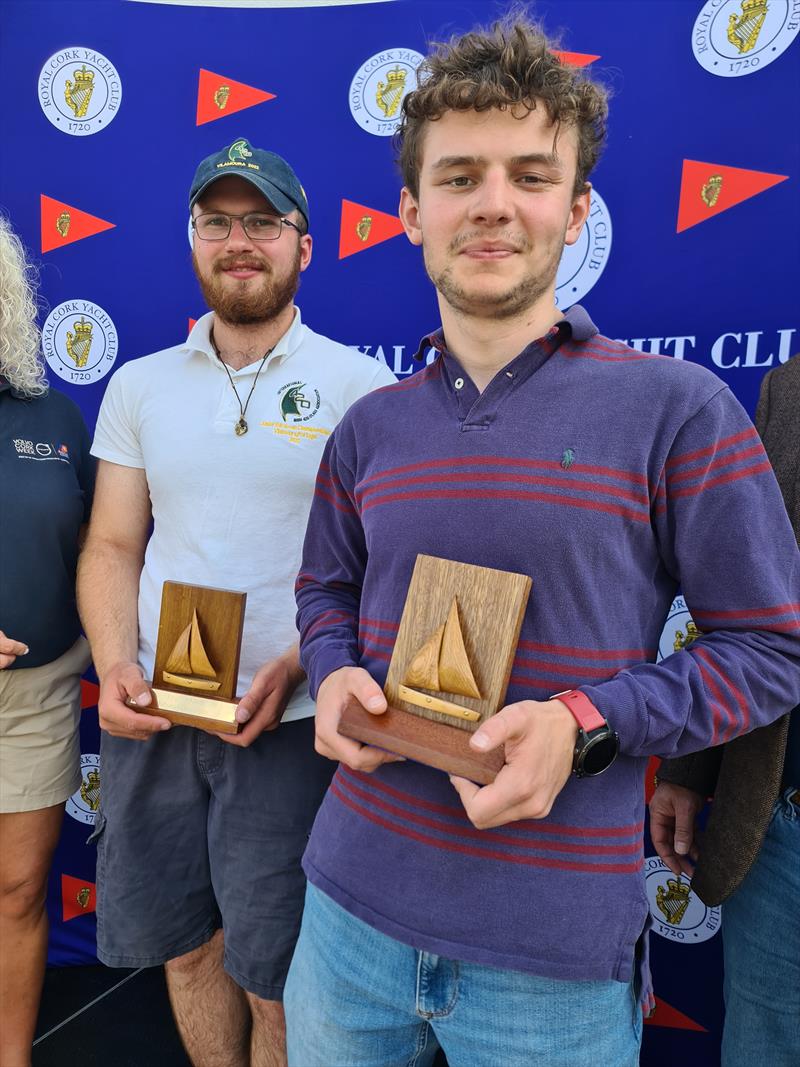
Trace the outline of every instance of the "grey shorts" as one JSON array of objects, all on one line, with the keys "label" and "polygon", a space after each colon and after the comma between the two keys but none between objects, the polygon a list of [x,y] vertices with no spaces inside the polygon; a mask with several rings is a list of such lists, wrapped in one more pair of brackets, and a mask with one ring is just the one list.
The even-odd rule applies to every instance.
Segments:
[{"label": "grey shorts", "polygon": [[206,943],[220,926],[225,930],[225,969],[243,989],[265,999],[280,1000],[300,925],[306,883],[300,862],[317,810],[337,765],[314,752],[314,719],[290,722],[262,735],[250,748],[241,749],[194,728],[176,727],[144,743],[103,735],[101,746],[101,801],[93,839],[97,841],[97,934],[99,959],[109,966],[134,967],[159,965]]}]

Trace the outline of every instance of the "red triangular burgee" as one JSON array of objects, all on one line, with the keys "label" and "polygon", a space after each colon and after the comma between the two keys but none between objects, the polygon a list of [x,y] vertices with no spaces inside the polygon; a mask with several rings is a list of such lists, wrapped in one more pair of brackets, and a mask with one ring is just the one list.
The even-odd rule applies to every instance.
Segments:
[{"label": "red triangular burgee", "polygon": [[198,126],[236,113],[260,103],[274,99],[276,95],[224,76],[201,68],[199,74],[196,121]]},{"label": "red triangular burgee", "polygon": [[374,246],[398,235],[403,232],[403,227],[398,217],[343,198],[341,215],[339,255],[341,259]]},{"label": "red triangular burgee", "polygon": [[115,227],[114,224],[40,193],[41,227],[41,249],[42,253],[73,243]]},{"label": "red triangular burgee", "polygon": [[677,232],[681,232],[729,209],[787,179],[787,176],[699,161],[684,159],[682,172],[677,223]]}]

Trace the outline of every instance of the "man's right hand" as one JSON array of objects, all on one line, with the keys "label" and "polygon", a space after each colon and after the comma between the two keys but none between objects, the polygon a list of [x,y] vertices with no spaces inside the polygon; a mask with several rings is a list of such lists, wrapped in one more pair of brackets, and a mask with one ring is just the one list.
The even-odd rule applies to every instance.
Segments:
[{"label": "man's right hand", "polygon": [[9,637],[0,629],[0,670],[5,669],[15,662],[17,657],[26,655],[29,650],[25,644]]},{"label": "man's right hand", "polygon": [[317,692],[316,731],[315,751],[330,759],[340,761],[353,769],[365,772],[371,772],[384,763],[403,761],[404,758],[342,736],[337,731],[343,710],[350,701],[355,699],[370,713],[378,715],[386,711],[388,704],[381,688],[363,668],[343,667],[333,672],[324,679]]},{"label": "man's right hand", "polygon": [[650,836],[659,857],[676,876],[685,875],[691,879],[699,853],[696,842],[696,817],[706,803],[702,795],[688,788],[667,782],[660,782],[651,799],[649,807],[650,817]]},{"label": "man's right hand", "polygon": [[126,700],[131,699],[137,706],[149,706],[152,698],[141,669],[136,663],[122,661],[106,672],[101,682],[98,706],[100,727],[113,736],[144,741],[171,726],[169,720],[149,714],[142,714],[126,704]]}]

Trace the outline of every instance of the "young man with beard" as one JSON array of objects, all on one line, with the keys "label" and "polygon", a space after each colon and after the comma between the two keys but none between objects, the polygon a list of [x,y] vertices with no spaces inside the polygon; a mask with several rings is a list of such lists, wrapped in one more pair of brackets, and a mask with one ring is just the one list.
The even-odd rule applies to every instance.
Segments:
[{"label": "young man with beard", "polygon": [[[643,781],[649,755],[689,753],[773,720],[795,703],[800,692],[800,560],[775,481],[752,426],[725,384],[697,365],[643,354],[602,336],[580,306],[561,314],[555,303],[556,272],[564,245],[577,241],[590,209],[590,174],[605,133],[606,95],[581,72],[561,64],[539,29],[521,20],[457,38],[435,50],[423,64],[400,125],[401,218],[437,289],[442,326],[420,344],[438,349],[436,362],[409,380],[356,403],[325,447],[297,591],[302,661],[317,699],[317,750],[342,761],[317,817],[303,864],[309,880],[303,924],[285,991],[290,1067],[429,1065],[440,1043],[452,1067],[582,1067],[597,1063],[634,1067],[649,990],[638,979],[647,907],[642,868]],[[381,689],[417,553],[528,574],[533,582],[504,708],[480,726],[469,742],[477,751],[502,750],[505,762],[493,784],[482,787],[339,736],[342,707],[353,698],[378,716],[387,706]],[[654,663],[664,618],[679,584],[703,635],[684,651]]]},{"label": "young man with beard", "polygon": [[[98,955],[109,966],[165,965],[171,1001],[184,1043],[195,1067],[264,1067],[285,1062],[281,992],[302,912],[304,880],[299,862],[313,818],[331,774],[331,765],[313,752],[313,707],[298,659],[292,593],[317,468],[324,443],[348,406],[371,389],[396,381],[387,368],[305,327],[292,300],[312,254],[306,197],[294,172],[283,159],[240,140],[200,163],[190,190],[194,267],[210,312],[199,320],[183,344],[128,363],[113,376],[103,400],[92,451],[100,460],[95,509],[79,575],[80,608],[100,681],[103,787],[98,823]],[[177,726],[125,704],[148,705],[163,581],[169,580],[247,591],[247,602],[238,686],[240,733],[230,737]]]}]

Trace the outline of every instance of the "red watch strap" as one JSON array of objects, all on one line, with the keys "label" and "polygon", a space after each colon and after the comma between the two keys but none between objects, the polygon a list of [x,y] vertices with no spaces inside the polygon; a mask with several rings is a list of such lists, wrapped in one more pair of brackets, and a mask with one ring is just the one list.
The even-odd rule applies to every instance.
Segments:
[{"label": "red watch strap", "polygon": [[562,693],[555,694],[550,698],[560,700],[568,707],[582,730],[587,733],[599,728],[607,726],[607,722],[594,705],[585,694],[577,690],[570,690]]}]

